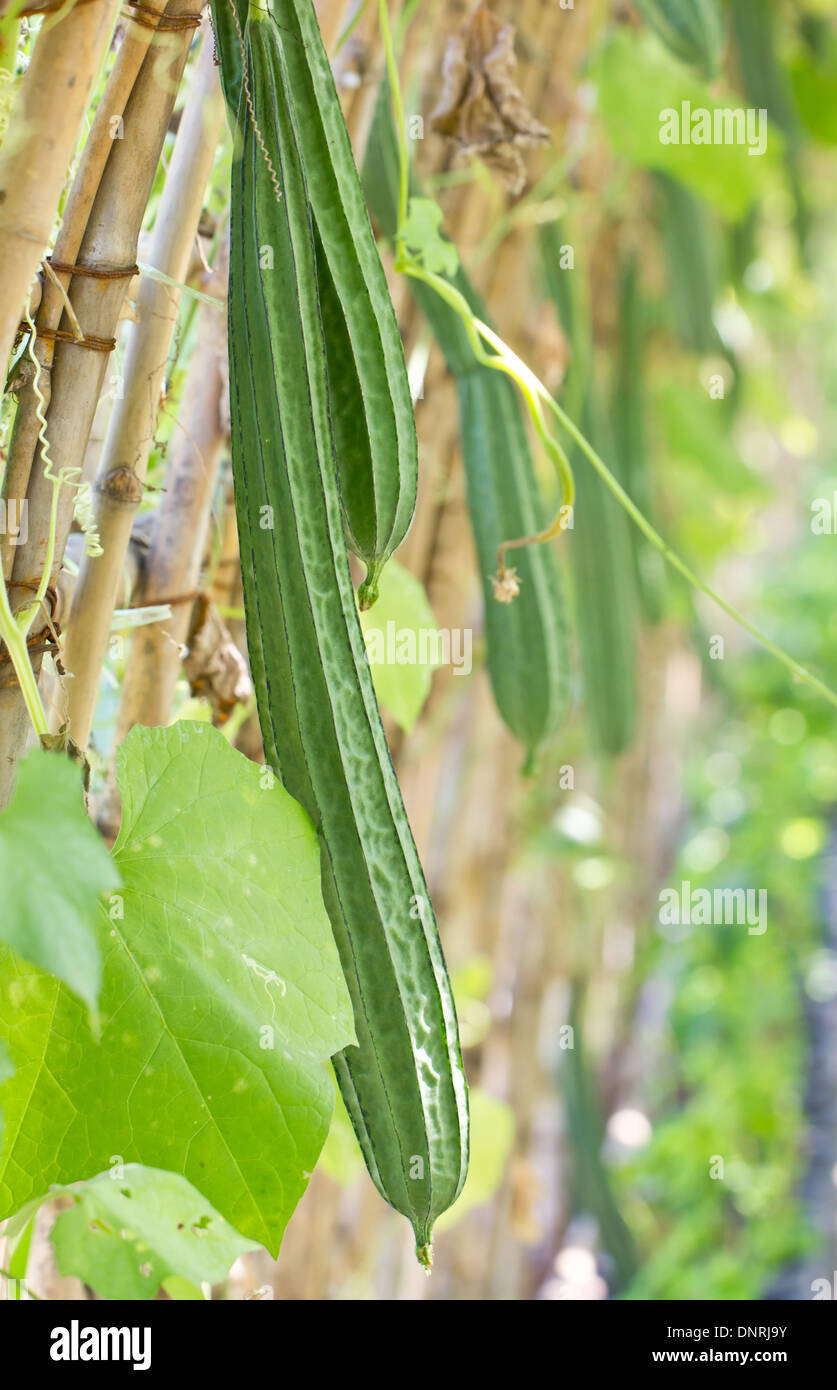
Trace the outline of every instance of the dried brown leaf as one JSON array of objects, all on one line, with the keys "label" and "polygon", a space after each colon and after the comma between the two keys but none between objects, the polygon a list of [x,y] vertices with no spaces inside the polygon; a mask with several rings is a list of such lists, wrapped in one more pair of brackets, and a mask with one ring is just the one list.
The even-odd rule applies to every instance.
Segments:
[{"label": "dried brown leaf", "polygon": [[498,19],[484,4],[480,3],[461,32],[449,39],[443,63],[443,91],[431,118],[433,128],[453,140],[464,154],[479,155],[501,178],[511,193],[518,194],[525,188],[526,172],[520,149],[549,140],[549,132],[530,112],[514,80],[517,62],[514,50],[514,27]]},{"label": "dried brown leaf", "polygon": [[202,595],[195,604],[187,642],[187,653],[184,660],[184,668],[193,696],[204,696],[209,699],[215,723],[225,722],[235,705],[247,702],[253,694],[253,689],[246,663],[214,605]]}]

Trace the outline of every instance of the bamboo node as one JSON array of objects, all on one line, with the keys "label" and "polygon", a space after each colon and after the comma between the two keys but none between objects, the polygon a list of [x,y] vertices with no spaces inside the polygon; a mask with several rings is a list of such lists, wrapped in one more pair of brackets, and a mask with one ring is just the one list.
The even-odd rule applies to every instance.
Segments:
[{"label": "bamboo node", "polygon": [[129,0],[122,12],[125,17],[145,27],[151,28],[158,32],[174,32],[198,28],[202,22],[202,14],[169,15],[139,0]]},{"label": "bamboo node", "polygon": [[105,280],[112,280],[132,277],[139,273],[139,268],[136,264],[122,267],[87,266],[59,261],[48,255],[45,259],[54,271],[69,274]]},{"label": "bamboo node", "polygon": [[[41,340],[64,342],[94,351],[110,353],[116,348],[116,338],[103,338],[88,334],[81,338],[77,337],[73,332],[60,329],[53,329],[37,326],[37,335]],[[20,331],[29,332],[29,326],[25,321],[20,324]]]},{"label": "bamboo node", "polygon": [[[20,581],[8,580],[6,586],[8,590],[17,589],[22,589],[37,593],[41,582],[37,580]],[[54,585],[49,585],[44,596],[44,603],[49,603],[49,611],[54,612],[56,611],[58,600],[57,590]]]},{"label": "bamboo node", "polygon": [[155,596],[151,599],[144,597],[141,602],[129,604],[128,611],[138,610],[150,606],[175,606],[195,602],[200,599],[207,600],[207,595],[201,590],[194,590],[187,593],[170,596],[166,595],[159,597]]},{"label": "bamboo node", "polygon": [[143,484],[131,467],[122,465],[111,470],[106,476],[96,483],[96,492],[108,498],[111,503],[135,507],[143,500]]}]

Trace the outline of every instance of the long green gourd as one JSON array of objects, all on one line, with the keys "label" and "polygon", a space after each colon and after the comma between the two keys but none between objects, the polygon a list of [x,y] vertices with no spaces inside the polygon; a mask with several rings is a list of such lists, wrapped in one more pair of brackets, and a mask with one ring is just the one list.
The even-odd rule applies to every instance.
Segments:
[{"label": "long green gourd", "polygon": [[766,110],[769,121],[784,133],[784,161],[795,206],[795,224],[801,259],[807,271],[812,271],[809,237],[813,218],[807,189],[805,137],[783,53],[783,39],[781,35],[781,8],[765,4],[763,0],[730,0],[731,25],[735,43],[735,62],[741,91],[749,106]]},{"label": "long green gourd", "polygon": [[[521,591],[511,604],[495,599],[492,578],[497,569],[498,547],[504,540],[536,534],[546,522],[517,392],[511,382],[497,371],[478,365],[458,315],[428,286],[411,279],[410,290],[424,312],[457,383],[468,505],[484,598],[487,662],[494,698],[504,723],[527,750],[527,767],[540,746],[560,725],[567,711],[569,660],[566,606],[556,554],[549,545],[526,546],[511,553],[510,562],[517,571]],[[397,218],[398,156],[385,83],[376,113],[363,173],[369,207],[385,235],[395,237]],[[462,269],[450,279],[483,320],[487,315]]]},{"label": "long green gourd", "polygon": [[[571,457],[575,468],[577,491],[572,547],[575,578],[575,611],[587,716],[601,752],[614,757],[625,751],[634,737],[636,713],[636,606],[629,539],[623,513],[598,476],[577,453]],[[605,413],[591,386],[580,422],[583,432],[604,457],[615,458]]]},{"label": "long green gourd", "polygon": [[[571,545],[575,583],[575,614],[587,719],[598,747],[605,754],[615,756],[626,750],[634,735],[636,712],[636,627],[637,603],[626,515],[577,447],[571,454],[577,492]],[[609,436],[609,422],[595,386],[596,374],[589,311],[583,288],[584,269],[561,270],[562,229],[550,223],[540,230],[540,247],[545,289],[554,303],[574,353],[565,384],[565,397],[583,432],[604,458],[620,460]]]},{"label": "long green gourd", "polygon": [[674,327],[685,347],[704,355],[721,355],[724,350],[713,319],[713,310],[718,294],[717,253],[705,204],[678,180],[660,172],[651,175],[660,200],[658,217],[662,242],[668,266],[669,299],[672,307]]},{"label": "long green gourd", "polygon": [[[619,472],[627,491],[646,517],[653,518],[652,476],[648,458],[645,424],[645,361],[646,328],[636,258],[630,257],[624,265],[621,273],[619,329],[612,409],[614,442],[619,463]],[[666,577],[663,559],[636,526],[630,526],[629,533],[637,591],[645,620],[652,625],[658,623],[662,616]]]},{"label": "long green gourd", "polygon": [[[259,132],[241,101],[239,147],[233,164],[229,309],[233,459],[249,647],[266,756],[313,819],[321,837],[324,896],[353,1000],[358,1043],[334,1059],[338,1081],[372,1177],[385,1199],[412,1221],[420,1260],[428,1264],[433,1220],[457,1198],[466,1174],[468,1145],[467,1089],[461,1062],[454,1006],[432,909],[383,732],[361,634],[345,545],[331,418],[332,405],[318,286],[316,210],[302,130],[311,113],[299,110],[299,70],[288,61],[299,41],[277,22],[280,13],[251,6],[244,31],[248,88]],[[268,243],[274,248],[273,269],[261,268],[259,248]],[[281,193],[278,202],[261,141],[276,171]]]},{"label": "long green gourd", "polygon": [[567,628],[563,588],[555,555],[547,544],[528,546],[510,553],[521,590],[510,604],[495,599],[492,579],[497,567],[498,545],[511,537],[532,536],[545,526],[545,518],[518,401],[512,384],[490,368],[479,368],[457,377],[468,505],[483,585],[488,663],[494,698],[505,723],[528,751],[524,770],[530,769],[540,745],[561,723],[567,711],[569,661]]},{"label": "long green gourd", "polygon": [[[321,308],[326,328],[326,351],[333,398],[332,418],[344,515],[350,544],[368,569],[358,595],[362,608],[375,603],[379,573],[408,530],[416,504],[417,448],[413,411],[400,334],[374,238],[334,82],[311,0],[269,0],[270,13],[283,38],[289,85],[300,113],[300,153],[304,162],[313,218]],[[236,115],[241,97],[241,41],[248,0],[215,0],[213,11],[228,108]],[[259,254],[272,250],[267,242]]]},{"label": "long green gourd", "polygon": [[723,53],[726,39],[724,17],[718,0],[635,0],[636,6],[670,50],[683,61],[698,66],[709,78],[716,75]]}]

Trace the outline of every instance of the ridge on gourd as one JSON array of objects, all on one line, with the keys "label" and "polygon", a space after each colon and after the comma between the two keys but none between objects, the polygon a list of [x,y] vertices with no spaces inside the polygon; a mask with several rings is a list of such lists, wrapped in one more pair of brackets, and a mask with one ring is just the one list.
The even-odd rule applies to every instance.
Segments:
[{"label": "ridge on gourd", "polygon": [[[569,640],[561,571],[554,551],[549,544],[528,545],[512,552],[520,589],[512,604],[497,602],[492,581],[502,540],[536,533],[545,524],[544,509],[516,391],[509,379],[477,362],[459,316],[429,286],[411,278],[410,291],[427,319],[457,384],[469,516],[476,546],[485,613],[487,664],[495,703],[506,726],[526,749],[528,768],[540,746],[562,723],[568,707]],[[384,83],[362,173],[370,207],[384,234],[392,240],[397,232],[398,155],[386,87]],[[482,320],[488,317],[462,268],[449,278]]]},{"label": "ridge on gourd", "polygon": [[[462,1067],[453,999],[430,901],[385,739],[366,657],[348,564],[332,431],[330,384],[320,304],[315,210],[288,57],[298,46],[268,11],[251,9],[244,32],[246,77],[257,120],[281,188],[278,201],[256,132],[241,103],[232,178],[229,313],[233,462],[250,655],[266,758],[316,825],[321,840],[323,892],[353,1002],[358,1043],[333,1059],[338,1082],[373,1180],[384,1198],[413,1223],[419,1258],[427,1265],[433,1222],[458,1197],[468,1167],[467,1087]],[[274,249],[273,270],[261,269],[259,249],[269,239]]]},{"label": "ridge on gourd", "polygon": [[[417,446],[414,417],[402,344],[330,66],[311,0],[267,0],[251,7],[255,23],[261,15],[283,36],[287,86],[304,118],[300,123],[300,153],[305,165],[318,254],[318,285],[328,330],[325,341],[342,501],[349,543],[368,569],[358,597],[363,609],[375,603],[379,573],[406,535],[414,513],[417,487]],[[248,0],[222,0],[213,0],[212,9],[228,111],[240,142],[240,123],[250,117],[246,102],[242,102],[241,39],[248,18]]]}]

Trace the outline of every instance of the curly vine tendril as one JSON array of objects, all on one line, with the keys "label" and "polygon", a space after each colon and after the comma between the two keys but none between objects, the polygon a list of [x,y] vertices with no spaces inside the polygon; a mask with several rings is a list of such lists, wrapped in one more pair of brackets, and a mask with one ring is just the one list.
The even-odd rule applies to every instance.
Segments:
[{"label": "curly vine tendril", "polygon": [[[86,537],[85,552],[91,559],[100,556],[103,552],[93,512],[91,483],[81,480],[82,467],[61,467],[57,473],[53,471],[53,463],[46,429],[47,423],[45,411],[46,400],[40,388],[42,368],[33,349],[37,340],[37,328],[27,307],[24,317],[30,331],[27,351],[34,367],[33,391],[36,398],[36,415],[39,422],[39,439],[44,467],[44,477],[53,483],[55,503],[60,486],[66,485],[74,489],[73,516]],[[52,566],[55,544],[55,524],[57,520],[57,506],[53,506],[48,549],[49,563],[44,566],[47,579]]]}]

